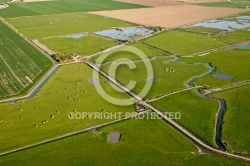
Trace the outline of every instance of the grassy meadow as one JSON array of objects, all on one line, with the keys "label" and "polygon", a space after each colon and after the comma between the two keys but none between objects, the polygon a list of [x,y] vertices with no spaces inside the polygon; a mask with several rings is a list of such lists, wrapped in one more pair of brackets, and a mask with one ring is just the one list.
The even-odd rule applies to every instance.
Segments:
[{"label": "grassy meadow", "polygon": [[[6,103],[4,104],[0,104],[1,115],[0,116],[0,132],[5,134],[1,134],[0,139],[1,145],[0,152],[2,152],[31,144],[65,134],[80,130],[106,122],[114,120],[115,119],[109,119],[103,118],[94,120],[90,117],[78,120],[74,119],[73,120],[69,119],[68,114],[72,112],[134,112],[134,107],[133,105],[125,107],[118,106],[111,104],[102,98],[97,92],[93,84],[89,80],[92,76],[92,70],[83,63],[78,64],[62,66],[35,96],[31,99],[19,101],[15,104]],[[127,94],[116,92],[104,78],[100,81],[106,91],[117,98],[127,98]]]},{"label": "grassy meadow", "polygon": [[[119,51],[119,49],[117,49],[117,52],[112,53],[101,63],[104,64],[108,62],[124,62],[124,58],[128,59],[130,61],[142,60],[141,59],[138,55],[135,55],[134,53],[126,51]],[[138,42],[137,42],[127,45],[136,48],[134,49],[138,49],[141,51],[146,55],[146,59],[159,58],[163,58],[164,55],[167,60],[169,57],[169,60],[172,59],[169,55],[167,55],[164,53],[148,47]],[[97,60],[99,56],[95,56],[90,59],[90,60],[95,63],[100,64],[101,62]]]},{"label": "grassy meadow", "polygon": [[249,107],[250,93],[250,88],[248,85],[247,87],[243,87],[219,93],[214,96],[225,99],[227,103],[227,110],[225,114],[224,120],[225,124],[223,126],[223,131],[222,138],[223,136],[223,141],[226,141],[229,149],[236,152],[245,153],[250,153],[250,135],[249,137],[250,129],[249,127],[250,123],[248,118],[250,115]]},{"label": "grassy meadow", "polygon": [[64,0],[56,1],[58,0],[54,0],[50,1],[39,2],[21,3],[15,3],[9,4],[9,7],[4,10],[0,10],[0,16],[4,18],[9,18],[25,16],[43,15],[54,14],[70,13],[81,12],[100,11],[107,10],[124,9],[141,8],[145,8],[146,6],[139,5],[120,2],[116,1],[108,0],[90,0],[92,1],[86,0]]},{"label": "grassy meadow", "polygon": [[209,63],[214,67],[216,68],[216,73],[220,73],[228,75],[234,78],[230,79],[232,80],[220,80],[213,77],[214,74],[199,79],[195,81],[195,84],[200,85],[207,85],[211,88],[224,88],[230,86],[239,82],[245,81],[250,79],[249,75],[246,71],[250,70],[249,67],[249,63],[250,59],[249,54],[250,56],[249,51],[241,50],[237,49],[239,50],[230,50],[232,51],[226,50],[211,53],[207,55],[201,56],[182,58],[180,60],[181,62],[185,62],[193,64],[198,62]]},{"label": "grassy meadow", "polygon": [[62,37],[55,37],[43,39],[40,40],[47,45],[49,47],[54,49],[59,54],[64,54],[62,55],[71,54],[75,54],[79,55],[84,56],[90,55],[100,51],[102,51],[109,48],[114,46],[118,44],[116,41],[103,38],[97,36],[89,35],[78,39]]},{"label": "grassy meadow", "polygon": [[5,20],[9,23],[30,39],[51,37],[64,35],[81,33],[88,32],[94,32],[109,29],[113,27],[129,27],[134,26],[133,24],[118,20],[107,18],[100,16],[85,13],[81,12],[82,13],[76,13],[58,14],[50,15],[32,16],[22,17],[7,19]]},{"label": "grassy meadow", "polygon": [[[190,152],[197,152],[196,146],[194,146],[166,124],[159,120],[141,119],[135,119],[126,121],[99,129],[96,133],[85,133],[41,146],[16,153],[0,158],[0,165],[12,165],[18,161],[19,165],[42,165],[46,164],[51,165],[110,165],[111,162],[114,165],[197,165],[195,164],[204,165],[212,164],[216,166],[223,165],[244,165],[247,163],[222,158],[214,156],[193,154]],[[110,132],[116,131],[121,133],[121,141],[117,144],[111,144],[107,143],[107,139]],[[33,160],[29,160],[31,156]]]},{"label": "grassy meadow", "polygon": [[[167,57],[165,58],[157,58],[151,61],[153,69],[153,77],[156,78],[146,98],[151,98],[155,97],[178,90],[186,88],[185,83],[189,81],[193,77],[201,75],[208,72],[209,70],[205,65],[199,64],[195,65],[191,64],[175,63],[170,64],[166,63],[173,58]],[[137,61],[139,62],[135,62],[136,68],[131,70],[126,64],[121,64],[114,62],[111,66],[115,65],[119,66],[116,71],[116,78],[125,85],[127,85],[131,79],[137,83],[133,91],[140,92],[148,80],[146,71],[146,67],[142,61]],[[102,65],[102,69],[107,72],[109,72],[111,64]],[[126,75],[126,77],[123,76]]]}]

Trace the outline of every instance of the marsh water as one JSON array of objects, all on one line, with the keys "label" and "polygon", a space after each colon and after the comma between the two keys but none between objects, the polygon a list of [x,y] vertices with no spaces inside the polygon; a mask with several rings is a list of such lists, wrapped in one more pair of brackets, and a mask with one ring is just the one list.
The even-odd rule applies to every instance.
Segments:
[{"label": "marsh water", "polygon": [[188,27],[194,27],[194,26],[210,28],[214,28],[227,31],[233,31],[235,29],[242,29],[250,27],[250,16],[237,16],[239,17],[235,17],[235,19],[226,19],[224,20],[214,19],[207,21],[191,25]]},{"label": "marsh water", "polygon": [[0,9],[6,8],[5,7],[5,6],[1,4],[0,5]]},{"label": "marsh water", "polygon": [[213,75],[213,77],[219,80],[230,80],[234,78],[230,76],[229,75],[220,73],[219,73],[217,73]]},{"label": "marsh water", "polygon": [[110,38],[122,41],[129,41],[134,39],[135,37],[140,36],[146,36],[154,32],[154,31],[147,28],[141,27],[129,27],[131,28],[117,29],[113,29],[107,30],[96,32],[94,33],[101,36]]},{"label": "marsh water", "polygon": [[64,36],[64,38],[68,38],[79,39],[88,35],[84,34],[72,34],[74,35],[70,35]]}]

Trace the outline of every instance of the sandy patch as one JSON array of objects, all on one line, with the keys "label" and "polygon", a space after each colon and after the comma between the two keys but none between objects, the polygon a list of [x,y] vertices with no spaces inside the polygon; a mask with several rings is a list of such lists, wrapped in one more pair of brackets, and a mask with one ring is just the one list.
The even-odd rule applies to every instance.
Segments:
[{"label": "sandy patch", "polygon": [[179,2],[172,0],[174,1],[158,0],[117,0],[115,1],[123,2],[127,3],[136,4],[142,5],[155,7],[168,6],[183,5],[183,3]]},{"label": "sandy patch", "polygon": [[246,11],[245,9],[229,8],[211,7],[207,7],[199,6],[188,4],[184,4],[180,5],[166,6],[161,7],[149,8],[134,9],[118,10],[107,11],[91,12],[90,13],[118,19],[127,21],[142,25],[151,26],[158,26],[168,28],[172,28],[195,23],[199,22],[218,17],[220,17],[240,12]]},{"label": "sandy patch", "polygon": [[45,52],[50,55],[51,55],[51,56],[56,54],[56,52],[55,52],[50,49],[45,45],[38,40],[39,39],[36,39],[32,40],[33,43]]},{"label": "sandy patch", "polygon": [[182,2],[189,3],[199,3],[216,2],[222,2],[227,0],[116,0],[116,1],[128,3],[143,5],[148,6],[156,7],[165,6],[170,6],[181,5],[184,3]]}]

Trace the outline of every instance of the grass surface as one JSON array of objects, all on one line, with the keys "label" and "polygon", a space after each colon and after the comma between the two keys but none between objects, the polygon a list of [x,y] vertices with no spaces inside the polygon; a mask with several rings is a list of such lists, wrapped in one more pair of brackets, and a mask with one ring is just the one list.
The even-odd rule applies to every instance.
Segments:
[{"label": "grass surface", "polygon": [[16,95],[20,95],[26,93],[52,66],[53,62],[47,57],[35,48],[30,44],[2,22],[0,22],[0,76],[1,74],[0,83],[0,99]]},{"label": "grass surface", "polygon": [[180,61],[187,62],[191,63],[206,62],[210,63],[212,66],[216,67],[216,73],[220,73],[229,75],[234,78],[231,80],[219,80],[213,77],[213,75],[198,79],[195,83],[198,85],[209,85],[211,89],[212,88],[224,88],[242,81],[249,80],[250,78],[249,74],[246,71],[250,70],[249,65],[250,58],[249,55],[250,55],[248,51],[240,50],[234,50],[228,51],[224,50],[226,51],[220,51],[209,54],[210,55],[199,56],[191,58],[181,58]]},{"label": "grass surface", "polygon": [[[134,53],[126,51],[119,51],[119,49],[117,49],[117,52],[112,53],[102,62],[102,64],[109,62],[115,61],[118,62],[124,62],[124,58],[128,59],[130,61],[134,61],[142,59],[137,55],[134,54]],[[136,42],[129,45],[128,46],[134,47],[133,49],[138,49],[143,52],[146,56],[146,59],[149,59],[164,56],[169,56],[164,53],[148,47],[138,42]],[[98,59],[99,56],[95,56],[90,60],[98,64],[100,64],[101,63]],[[130,50],[132,51],[132,49]],[[170,59],[170,56],[169,57]]]},{"label": "grass surface", "polygon": [[[188,55],[205,51],[217,48],[231,44],[238,43],[249,39],[250,32],[248,31],[235,31],[225,36],[212,36],[190,32],[188,32],[177,30],[170,30],[154,36],[143,40],[143,42],[166,51],[170,52],[174,54],[183,55]],[[197,28],[196,31],[198,31]]]},{"label": "grass surface", "polygon": [[213,39],[209,36],[201,34],[194,33],[175,30],[170,30],[172,31],[167,31],[152,37],[148,38],[142,41],[144,42],[158,48],[165,50],[174,54],[183,55],[187,55],[192,54],[219,47],[227,45],[225,43],[218,41],[220,40]]},{"label": "grass surface", "polygon": [[[86,133],[58,141],[10,155],[0,158],[0,165],[14,165],[18,159],[18,165],[42,165],[46,164],[51,165],[132,165],[197,165],[195,164],[204,165],[243,165],[245,163],[212,156],[204,155],[194,155],[190,153],[198,150],[196,148],[171,128],[159,120],[150,120],[142,119],[140,120],[131,120],[123,122],[110,126],[98,130],[98,133]],[[111,144],[107,143],[107,138],[110,132],[117,131],[122,134],[120,142],[117,144]]]},{"label": "grass surface", "polygon": [[61,0],[59,1],[47,1],[43,2],[23,3],[15,3],[9,4],[9,7],[4,10],[0,10],[0,16],[6,18],[37,15],[56,14],[69,13],[80,12],[99,11],[106,10],[125,9],[138,8],[147,7],[145,6],[139,5],[120,2],[109,0],[90,0],[92,1],[86,0]]},{"label": "grass surface", "polygon": [[30,39],[41,38],[56,36],[63,35],[80,33],[87,32],[94,32],[102,30],[109,29],[113,27],[126,27],[133,26],[133,24],[117,20],[106,18],[100,16],[82,13],[71,13],[67,14],[45,15],[40,16],[22,17],[19,18],[5,19],[13,26]]},{"label": "grass surface", "polygon": [[[193,77],[201,75],[209,71],[209,69],[204,65],[179,64],[167,64],[167,60],[168,61],[173,59],[169,57],[170,58],[159,58],[151,61],[152,66],[154,71],[153,75],[156,79],[153,84],[146,98],[151,98],[167,93],[173,92],[173,91],[186,88],[185,83]],[[120,64],[116,72],[116,78],[125,85],[128,85],[129,81],[132,80],[136,81],[136,86],[133,90],[138,93],[143,89],[146,82],[148,78],[147,77],[146,68],[143,62],[141,61],[135,63],[136,67],[135,69],[131,69],[125,64]],[[109,64],[102,67],[104,71],[108,72],[111,65]],[[173,72],[166,72],[166,68],[171,71],[176,70]],[[116,65],[118,64],[113,64]]]},{"label": "grass surface", "polygon": [[[28,100],[18,101],[17,104],[0,104],[1,113],[0,118],[2,121],[0,124],[0,132],[5,134],[1,134],[0,139],[1,144],[0,151],[1,152],[13,149],[48,139],[58,136],[87,128],[95,125],[114,120],[115,119],[91,119],[90,117],[78,120],[74,119],[74,120],[69,119],[68,114],[73,111],[78,112],[130,112],[134,111],[134,106],[122,107],[111,104],[105,101],[96,91],[94,85],[89,82],[89,79],[92,78],[92,70],[84,64],[75,64],[61,67],[59,69],[53,76],[44,86],[36,96]],[[101,79],[103,86],[107,93],[113,94],[114,97],[123,98],[128,96],[122,93],[121,94],[112,89],[105,79]],[[48,123],[42,123],[47,119]],[[50,117],[54,114],[54,118]],[[38,128],[34,126],[38,124]]]},{"label": "grass surface", "polygon": [[181,92],[181,93],[166,97],[156,101],[152,102],[153,105],[159,108],[163,111],[170,112],[180,112],[181,114],[181,119],[177,120],[180,123],[196,135],[201,138],[207,142],[211,145],[215,146],[215,127],[216,113],[218,112],[219,108],[219,104],[216,100],[206,99],[201,97],[194,93],[194,91],[190,90],[191,91]]},{"label": "grass surface", "polygon": [[238,152],[245,152],[250,153],[250,137],[249,132],[250,134],[250,129],[249,127],[250,123],[248,118],[250,115],[249,107],[250,93],[250,87],[248,86],[249,87],[244,87],[216,94],[216,97],[222,98],[226,100],[227,104],[227,110],[225,114],[224,121],[225,123],[223,127],[223,140],[228,142],[229,149]]},{"label": "grass surface", "polygon": [[118,44],[118,42],[111,40],[99,37],[97,36],[89,35],[78,39],[69,38],[61,37],[57,37],[42,39],[41,41],[45,44],[51,48],[53,48],[57,53],[62,54],[75,54],[84,56],[93,54],[94,53],[107,49]]}]

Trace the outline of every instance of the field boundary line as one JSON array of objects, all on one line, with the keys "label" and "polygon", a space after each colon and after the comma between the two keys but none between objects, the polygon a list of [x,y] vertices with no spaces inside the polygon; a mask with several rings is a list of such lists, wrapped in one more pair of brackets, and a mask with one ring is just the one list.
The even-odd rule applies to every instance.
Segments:
[{"label": "field boundary line", "polygon": [[146,100],[144,101],[149,102],[153,102],[166,97],[169,96],[180,93],[186,91],[194,89],[202,88],[205,86],[194,86],[196,87],[191,87],[180,90],[175,91],[170,93],[164,94],[160,96],[158,96],[154,98]]}]

